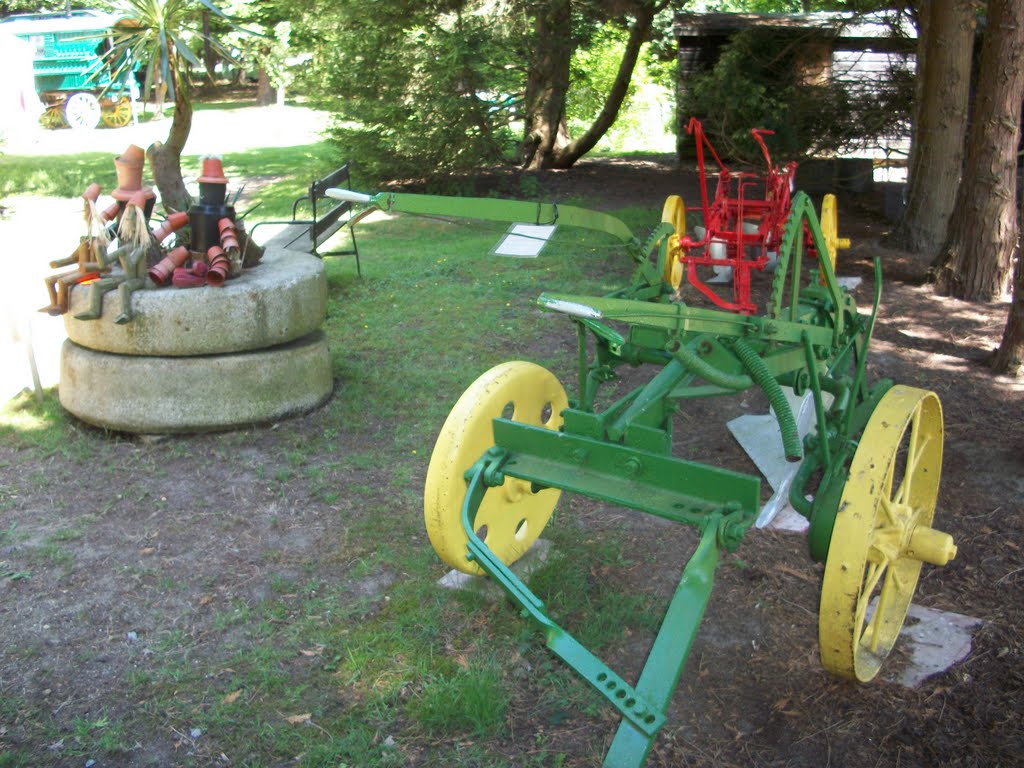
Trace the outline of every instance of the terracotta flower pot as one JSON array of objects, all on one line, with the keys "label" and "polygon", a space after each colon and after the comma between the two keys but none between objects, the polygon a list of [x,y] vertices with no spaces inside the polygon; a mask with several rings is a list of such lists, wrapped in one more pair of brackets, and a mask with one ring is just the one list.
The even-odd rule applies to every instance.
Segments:
[{"label": "terracotta flower pot", "polygon": [[178,268],[173,271],[172,283],[175,287],[184,288],[200,287],[206,284],[206,278],[197,275],[193,272],[184,268]]},{"label": "terracotta flower pot", "polygon": [[97,183],[93,181],[85,190],[82,195],[83,200],[89,202],[96,203],[101,192],[101,186]]},{"label": "terracotta flower pot", "polygon": [[111,193],[116,200],[125,201],[130,199],[134,192],[139,191],[142,186],[142,175],[143,163],[126,161],[116,157],[114,161],[119,186]]},{"label": "terracotta flower pot", "polygon": [[174,212],[168,216],[166,220],[156,229],[153,232],[153,236],[159,243],[168,237],[171,233],[176,231],[188,224],[189,219],[187,213],[183,212]]},{"label": "terracotta flower pot", "polygon": [[119,159],[132,163],[137,163],[142,164],[145,160],[145,151],[137,145],[131,144],[122,154]]},{"label": "terracotta flower pot", "polygon": [[114,202],[101,212],[101,216],[104,221],[111,221],[117,216],[121,208],[121,202]]},{"label": "terracotta flower pot", "polygon": [[222,184],[226,185],[228,180],[224,175],[221,157],[214,156],[207,156],[201,158],[202,166],[202,175],[196,180],[201,184],[207,183],[212,184]]},{"label": "terracotta flower pot", "polygon": [[224,250],[219,246],[210,246],[207,253],[208,257],[209,269],[205,277],[209,284],[216,287],[223,285],[230,271],[230,262]]},{"label": "terracotta flower pot", "polygon": [[163,259],[148,270],[147,274],[152,281],[158,285],[164,285],[171,277],[175,270],[182,267],[189,257],[189,252],[187,246],[179,246],[168,253]]}]

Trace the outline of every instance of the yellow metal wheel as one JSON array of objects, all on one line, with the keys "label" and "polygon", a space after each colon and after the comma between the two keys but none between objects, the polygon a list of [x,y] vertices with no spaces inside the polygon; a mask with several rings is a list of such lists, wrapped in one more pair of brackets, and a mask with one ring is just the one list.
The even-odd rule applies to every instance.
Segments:
[{"label": "yellow metal wheel", "polygon": [[123,97],[115,103],[103,105],[106,106],[101,113],[101,119],[104,125],[111,128],[119,128],[128,125],[131,121],[132,115],[130,98]]},{"label": "yellow metal wheel", "polygon": [[[449,415],[437,439],[427,472],[424,493],[424,513],[427,532],[433,548],[445,563],[465,573],[481,574],[479,567],[467,560],[467,537],[461,521],[461,512],[467,486],[464,474],[494,443],[492,420],[499,417],[556,430],[562,425],[562,412],[568,405],[565,390],[555,376],[544,368],[529,362],[511,361],[495,367],[478,378],[462,395]],[[530,548],[548,522],[560,495],[560,490],[550,489],[533,492],[530,483],[508,477],[502,486],[488,489],[475,519],[476,533],[506,566],[516,561]]]},{"label": "yellow metal wheel", "polygon": [[820,653],[823,665],[835,675],[866,682],[875,676],[899,634],[916,587],[923,561],[943,566],[957,554],[952,537],[931,528],[937,498],[943,450],[943,422],[940,402],[934,393],[906,386],[895,386],[885,394],[870,417],[851,464],[848,481],[844,487],[826,560],[819,615]]},{"label": "yellow metal wheel", "polygon": [[826,194],[823,199],[821,208],[820,225],[828,252],[828,256],[834,273],[836,267],[838,250],[850,248],[851,244],[850,239],[838,237],[838,208],[836,196],[832,194]]},{"label": "yellow metal wheel", "polygon": [[39,121],[44,128],[51,129],[55,129],[62,128],[67,126],[64,116],[64,110],[63,103],[49,106],[40,116]]},{"label": "yellow metal wheel", "polygon": [[664,270],[664,279],[673,289],[678,290],[683,278],[683,265],[680,260],[681,250],[678,239],[686,233],[686,210],[684,200],[679,195],[671,195],[665,201],[662,214],[662,222],[671,223],[676,231],[668,239],[668,250]]}]

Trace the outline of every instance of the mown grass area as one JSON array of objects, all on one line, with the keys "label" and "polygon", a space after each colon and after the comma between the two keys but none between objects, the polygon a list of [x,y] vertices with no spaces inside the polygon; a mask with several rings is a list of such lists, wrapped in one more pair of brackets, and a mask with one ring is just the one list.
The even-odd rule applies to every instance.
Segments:
[{"label": "mown grass area", "polygon": [[[342,536],[296,568],[282,569],[272,549],[262,555],[270,592],[257,599],[239,597],[204,619],[201,629],[170,628],[129,649],[132,664],[117,686],[85,715],[61,716],[34,700],[9,696],[0,708],[0,767],[39,765],[40,756],[144,764],[141,752],[156,733],[177,733],[177,765],[231,765],[372,766],[559,766],[568,756],[539,733],[524,744],[511,725],[533,716],[556,725],[572,713],[601,718],[602,700],[546,651],[539,636],[504,602],[436,587],[443,568],[422,535],[422,480],[436,433],[459,395],[479,374],[507,359],[528,359],[550,368],[571,388],[576,334],[568,319],[539,312],[534,299],[545,289],[601,295],[623,284],[631,268],[624,254],[604,236],[561,230],[538,260],[502,259],[489,253],[506,227],[502,225],[412,217],[381,217],[358,227],[364,274],[359,280],[351,256],[325,259],[330,304],[326,324],[337,388],[331,401],[311,418],[274,425],[251,468],[258,482],[282,500],[297,498],[334,520],[347,502]],[[0,438],[29,463],[63,466],[104,480],[90,490],[77,525],[63,525],[33,539],[16,527],[0,528],[0,540],[20,541],[26,553],[0,576],[28,580],[43,570],[73,581],[81,538],[127,495],[142,508],[161,510],[162,456],[238,466],[255,433],[246,431],[143,448],[131,471],[148,479],[138,486],[116,483],[119,437],[83,429],[66,416],[50,391],[40,403],[25,395],[0,412]],[[625,568],[628,557],[615,537],[583,537],[557,515],[546,533],[558,553],[530,582],[553,611],[598,653],[632,629],[651,630],[658,614],[645,595],[623,594],[613,578],[594,583],[585,564],[599,561]],[[282,181],[260,192],[262,215],[281,216],[326,157],[315,146],[232,154],[228,174],[280,173]],[[10,158],[2,159],[38,189],[68,195],[95,167],[87,157],[70,170],[46,159],[35,161],[37,177]],[[153,583],[159,592],[189,591],[191,576],[133,567],[130,577]],[[0,510],[23,493],[16,457],[0,468]],[[650,223],[651,212],[633,208],[619,213],[633,226]],[[362,593],[351,586],[383,577],[389,578],[382,588]],[[18,745],[2,749],[14,734]],[[188,509],[171,510],[187,520]]]},{"label": "mown grass area", "polygon": [[[312,144],[288,147],[263,148],[232,153],[225,158],[224,168],[227,176],[233,180],[228,191],[232,195],[238,194],[246,179],[278,179],[276,183],[256,197],[261,205],[255,218],[277,218],[291,214],[291,202],[305,192],[310,180],[329,173],[340,161],[326,141]],[[110,154],[103,152],[55,156],[34,156],[0,155],[0,199],[14,194],[59,197],[77,197],[89,183],[96,181],[108,192],[116,187],[116,177]],[[182,167],[186,176],[196,174],[200,166],[199,154],[185,154],[182,158]]]}]

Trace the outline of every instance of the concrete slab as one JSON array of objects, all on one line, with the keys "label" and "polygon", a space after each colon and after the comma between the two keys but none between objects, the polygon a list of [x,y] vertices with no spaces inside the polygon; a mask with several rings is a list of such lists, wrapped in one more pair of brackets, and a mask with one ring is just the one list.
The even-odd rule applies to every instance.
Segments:
[{"label": "concrete slab", "polygon": [[982,620],[957,613],[937,610],[911,604],[905,624],[900,634],[900,642],[905,643],[911,654],[909,662],[901,667],[895,667],[882,677],[908,688],[916,688],[929,677],[945,671],[968,656],[972,647],[972,631],[983,624]]}]

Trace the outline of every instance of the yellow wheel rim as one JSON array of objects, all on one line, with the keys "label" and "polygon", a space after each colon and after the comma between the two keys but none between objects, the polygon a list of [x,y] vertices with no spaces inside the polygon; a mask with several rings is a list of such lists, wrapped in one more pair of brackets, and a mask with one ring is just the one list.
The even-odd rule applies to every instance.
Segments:
[{"label": "yellow wheel rim", "polygon": [[681,250],[678,239],[686,233],[686,210],[684,200],[679,195],[672,195],[667,198],[663,207],[662,222],[670,223],[674,227],[675,233],[668,237],[668,247],[664,269],[664,279],[672,288],[677,290],[682,282],[683,274],[683,266],[680,258]]},{"label": "yellow wheel rim", "polygon": [[943,422],[940,402],[933,392],[896,385],[880,401],[867,424],[851,465],[848,480],[844,488],[826,560],[819,615],[819,638],[822,663],[833,674],[865,682],[875,676],[899,634],[916,587],[922,562],[944,565],[956,555],[956,548],[950,535],[931,529],[939,486],[943,445]]},{"label": "yellow wheel rim", "polygon": [[836,196],[832,194],[826,194],[823,199],[821,209],[820,224],[822,233],[826,246],[833,273],[835,273],[838,250],[850,248],[851,242],[848,238],[841,238],[838,234],[838,208]]},{"label": "yellow wheel rim", "polygon": [[48,129],[55,129],[67,126],[64,116],[63,104],[49,106],[42,114],[39,119],[41,124]]},{"label": "yellow wheel rim", "polygon": [[131,120],[131,105],[130,100],[126,97],[122,97],[119,101],[113,104],[111,108],[104,110],[101,114],[101,119],[104,125],[111,128],[118,128],[126,126]]},{"label": "yellow wheel rim", "polygon": [[[463,394],[449,415],[437,439],[427,472],[424,494],[424,513],[427,532],[433,548],[445,563],[465,573],[481,574],[481,569],[466,559],[468,540],[461,521],[461,511],[467,487],[464,474],[494,444],[492,419],[503,417],[527,424],[557,430],[562,424],[561,412],[568,406],[565,390],[555,376],[544,368],[528,362],[512,361],[499,365],[479,377]],[[551,516],[560,495],[560,490],[547,489],[534,493],[530,483],[508,477],[502,486],[488,489],[475,519],[476,533],[506,565],[513,563],[525,553],[539,536]]]}]

